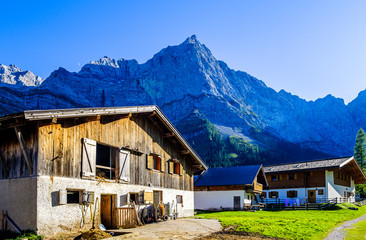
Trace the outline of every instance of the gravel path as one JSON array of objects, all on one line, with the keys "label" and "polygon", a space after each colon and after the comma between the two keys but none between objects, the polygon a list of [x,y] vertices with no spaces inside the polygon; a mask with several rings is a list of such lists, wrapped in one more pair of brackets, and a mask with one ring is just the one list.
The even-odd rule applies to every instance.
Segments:
[{"label": "gravel path", "polygon": [[358,218],[348,221],[344,223],[340,226],[334,229],[325,239],[326,240],[343,240],[345,237],[345,229],[351,228],[354,224],[360,221],[365,220],[366,220],[366,214]]},{"label": "gravel path", "polygon": [[114,240],[131,239],[135,240],[150,239],[148,240],[163,239],[169,240],[178,239],[195,239],[199,237],[203,237],[212,233],[217,232],[222,230],[221,223],[217,220],[207,219],[203,219],[184,218],[180,219],[174,220],[169,220],[165,222],[154,223],[145,225],[144,226],[116,231],[121,233],[123,232],[127,234],[110,238],[107,240]]}]

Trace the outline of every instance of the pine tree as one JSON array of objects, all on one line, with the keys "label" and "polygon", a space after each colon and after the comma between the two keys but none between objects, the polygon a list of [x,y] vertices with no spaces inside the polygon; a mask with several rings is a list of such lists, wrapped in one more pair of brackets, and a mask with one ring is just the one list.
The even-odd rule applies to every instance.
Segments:
[{"label": "pine tree", "polygon": [[356,144],[354,148],[354,156],[356,160],[359,164],[362,170],[365,171],[366,165],[366,138],[365,133],[362,128],[360,128],[356,136]]}]

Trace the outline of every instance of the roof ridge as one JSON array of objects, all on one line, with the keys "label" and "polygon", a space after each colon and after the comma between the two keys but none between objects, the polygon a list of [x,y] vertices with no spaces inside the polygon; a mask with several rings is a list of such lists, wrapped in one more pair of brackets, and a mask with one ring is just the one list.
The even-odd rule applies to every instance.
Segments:
[{"label": "roof ridge", "polygon": [[329,160],[344,159],[342,158],[347,159],[348,159],[354,156],[345,156],[343,157],[329,158],[323,159],[311,160],[307,161],[295,162],[283,163],[270,165],[262,166],[265,167],[270,167],[284,165],[297,164],[306,163],[317,162]]}]

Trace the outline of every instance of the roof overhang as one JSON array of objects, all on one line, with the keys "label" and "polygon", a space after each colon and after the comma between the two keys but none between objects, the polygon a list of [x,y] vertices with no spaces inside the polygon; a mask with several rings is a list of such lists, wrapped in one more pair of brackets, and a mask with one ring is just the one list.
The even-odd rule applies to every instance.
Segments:
[{"label": "roof overhang", "polygon": [[352,156],[340,165],[339,168],[344,169],[346,169],[350,174],[356,185],[357,184],[361,184],[366,183],[366,178],[365,173],[364,173],[354,157]]},{"label": "roof overhang", "polygon": [[186,148],[187,152],[191,155],[194,160],[201,168],[205,169],[209,168],[207,166],[199,156],[189,144],[163,113],[156,105],[152,105],[150,106],[117,107],[89,108],[77,108],[65,109],[43,110],[27,110],[23,112],[18,113],[0,117],[0,128],[2,129],[24,124],[24,122],[37,121],[51,119],[56,119],[77,118],[97,116],[132,114],[147,113],[155,113],[160,120],[171,132],[178,141]]}]

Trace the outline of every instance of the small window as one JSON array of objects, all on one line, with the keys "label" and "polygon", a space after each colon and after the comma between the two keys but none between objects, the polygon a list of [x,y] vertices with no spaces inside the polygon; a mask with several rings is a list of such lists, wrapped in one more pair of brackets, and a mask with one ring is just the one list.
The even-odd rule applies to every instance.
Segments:
[{"label": "small window", "polygon": [[323,189],[319,189],[318,191],[318,195],[324,195],[324,190]]},{"label": "small window", "polygon": [[137,192],[130,192],[129,195],[130,196],[129,200],[131,204],[134,203],[137,205],[139,204],[143,204],[144,200],[144,197],[142,193],[141,194]]},{"label": "small window", "polygon": [[178,174],[179,176],[180,172],[180,166],[179,162],[174,162],[174,174]]},{"label": "small window", "polygon": [[262,192],[260,196],[260,198],[266,198],[267,197],[267,193],[266,192]]},{"label": "small window", "polygon": [[276,191],[273,191],[269,192],[269,198],[278,198],[278,192]]},{"label": "small window", "polygon": [[271,181],[277,181],[277,175],[271,175]]},{"label": "small window", "polygon": [[150,169],[156,170],[164,172],[166,170],[164,170],[165,168],[164,163],[161,157],[161,156],[155,154],[151,154],[147,156],[147,168]]},{"label": "small window", "polygon": [[80,191],[76,190],[67,190],[67,204],[79,204],[80,202]]},{"label": "small window", "polygon": [[292,173],[290,173],[289,176],[289,180],[294,180],[295,178],[294,174]]},{"label": "small window", "polygon": [[289,191],[287,191],[287,197],[290,198],[296,198],[297,196],[297,191],[293,190]]},{"label": "small window", "polygon": [[179,204],[183,204],[183,196],[182,195],[177,195],[176,197],[178,205]]}]

